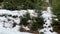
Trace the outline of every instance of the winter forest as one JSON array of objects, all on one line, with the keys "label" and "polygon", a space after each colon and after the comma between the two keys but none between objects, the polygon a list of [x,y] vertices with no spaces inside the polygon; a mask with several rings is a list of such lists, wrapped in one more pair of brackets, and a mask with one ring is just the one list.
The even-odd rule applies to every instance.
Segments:
[{"label": "winter forest", "polygon": [[59,8],[60,4],[60,0],[0,0],[0,34],[60,34],[60,28],[59,30],[60,26],[60,11],[59,13],[60,9],[60,6]]}]

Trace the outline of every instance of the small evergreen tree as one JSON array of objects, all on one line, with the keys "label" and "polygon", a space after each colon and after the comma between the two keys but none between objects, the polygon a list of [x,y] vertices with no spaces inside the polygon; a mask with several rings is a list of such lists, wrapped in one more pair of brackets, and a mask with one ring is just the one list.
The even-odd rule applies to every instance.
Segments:
[{"label": "small evergreen tree", "polygon": [[37,30],[42,28],[44,23],[43,18],[35,17],[33,17],[30,29],[34,31],[38,31]]},{"label": "small evergreen tree", "polygon": [[24,15],[21,19],[21,23],[19,23],[23,25],[26,26],[30,23],[26,22],[30,19],[30,15],[27,11],[26,15]]}]

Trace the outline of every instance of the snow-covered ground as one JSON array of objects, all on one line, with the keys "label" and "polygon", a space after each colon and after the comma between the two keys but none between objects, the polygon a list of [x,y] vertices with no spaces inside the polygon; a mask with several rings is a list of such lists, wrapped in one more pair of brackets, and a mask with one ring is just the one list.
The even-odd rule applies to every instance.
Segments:
[{"label": "snow-covered ground", "polygon": [[[2,9],[0,9],[0,34],[31,34],[33,33],[24,32],[20,32],[19,30],[20,26],[18,25],[20,22],[20,17],[24,15],[28,12],[30,13],[30,17],[35,16],[33,17],[37,17],[37,13],[35,13],[35,10],[18,10],[20,11],[17,10],[13,11]],[[51,7],[47,7],[47,11],[43,11],[42,14],[43,19],[44,18],[45,25],[44,23],[43,27],[46,27],[39,31],[40,32],[44,32],[44,34],[58,34],[55,32],[50,32],[50,30],[53,30],[52,26],[51,25],[52,21],[52,17],[53,15],[51,11]],[[14,28],[12,27],[14,22],[15,23],[17,24]],[[31,30],[27,27],[25,27],[23,26],[24,29],[29,30]],[[27,21],[30,22],[30,20]],[[49,27],[50,25],[51,27]],[[15,16],[15,17],[14,18],[14,16]]]},{"label": "snow-covered ground", "polygon": [[[2,9],[0,9],[0,34],[31,34],[33,33],[24,32],[20,32],[19,30],[20,26],[18,25],[20,22],[20,16],[21,16],[25,15],[27,11],[29,12],[31,17],[33,16],[37,17],[37,13],[34,12],[34,10],[24,10],[16,11],[18,10],[13,11]],[[17,23],[16,27],[12,28],[13,24],[13,23]],[[26,27],[22,27],[24,28],[28,30],[30,29]],[[18,16],[14,18],[13,16]]]}]

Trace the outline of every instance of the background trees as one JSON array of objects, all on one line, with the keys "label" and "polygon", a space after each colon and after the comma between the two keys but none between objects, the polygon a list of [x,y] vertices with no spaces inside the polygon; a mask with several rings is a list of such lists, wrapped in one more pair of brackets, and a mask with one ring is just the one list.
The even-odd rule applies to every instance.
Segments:
[{"label": "background trees", "polygon": [[3,8],[6,9],[12,10],[16,10],[21,8],[20,0],[3,0],[3,6],[4,4]]},{"label": "background trees", "polygon": [[60,9],[59,7],[60,5],[60,0],[52,0],[52,7],[53,9],[52,10],[55,15],[60,15],[60,11],[59,13]]},{"label": "background trees", "polygon": [[42,7],[41,8],[42,0],[0,0],[0,2],[4,2],[1,4],[5,5],[2,7],[5,9],[14,10],[27,9],[41,9]]}]

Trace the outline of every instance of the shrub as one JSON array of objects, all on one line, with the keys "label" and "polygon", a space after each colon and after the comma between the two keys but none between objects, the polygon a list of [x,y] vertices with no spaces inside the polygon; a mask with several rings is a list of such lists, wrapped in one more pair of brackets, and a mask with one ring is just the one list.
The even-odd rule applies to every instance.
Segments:
[{"label": "shrub", "polygon": [[37,30],[42,28],[44,23],[43,18],[34,17],[36,18],[33,17],[30,29],[34,31],[38,31]]},{"label": "shrub", "polygon": [[26,15],[24,15],[21,19],[21,23],[19,24],[24,24],[22,25],[26,26],[30,23],[26,22],[30,19],[30,15],[27,11]]},{"label": "shrub", "polygon": [[33,22],[30,29],[33,31],[39,30],[38,29],[38,23],[37,22]]},{"label": "shrub", "polygon": [[57,21],[53,19],[52,21],[53,21],[52,25],[53,27],[53,31],[57,31],[55,32],[60,33],[60,22],[58,17],[58,21]]}]

